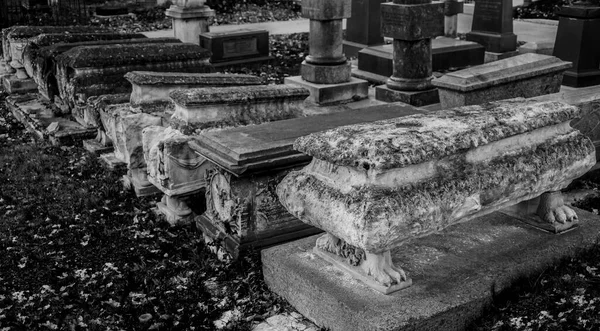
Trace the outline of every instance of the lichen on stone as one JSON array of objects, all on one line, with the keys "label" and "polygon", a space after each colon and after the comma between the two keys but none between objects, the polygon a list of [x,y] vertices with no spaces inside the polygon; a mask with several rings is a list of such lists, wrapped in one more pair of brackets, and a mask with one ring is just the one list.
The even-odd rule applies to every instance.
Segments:
[{"label": "lichen on stone", "polygon": [[458,108],[423,114],[414,115],[370,123],[345,126],[299,138],[294,144],[294,148],[309,155],[336,165],[346,166],[366,170],[399,168],[441,158],[498,140],[576,118],[580,116],[579,108],[557,102],[539,102],[523,99],[515,99],[507,101],[494,102],[481,105]]}]

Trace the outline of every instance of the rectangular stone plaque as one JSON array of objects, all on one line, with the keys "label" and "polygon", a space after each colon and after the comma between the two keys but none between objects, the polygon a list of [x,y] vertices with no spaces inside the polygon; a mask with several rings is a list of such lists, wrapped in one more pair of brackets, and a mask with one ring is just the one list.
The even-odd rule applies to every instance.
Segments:
[{"label": "rectangular stone plaque", "polygon": [[235,57],[248,56],[258,54],[258,39],[255,37],[251,37],[249,38],[241,38],[229,40],[223,42],[223,58],[229,58]]},{"label": "rectangular stone plaque", "polygon": [[209,50],[212,52],[211,62],[214,63],[236,60],[242,60],[248,58],[265,57],[269,55],[269,33],[265,30],[240,29],[235,31],[223,33],[206,33],[200,34],[200,46]]},{"label": "rectangular stone plaque", "polygon": [[401,5],[393,3],[381,3],[381,27],[383,36],[403,40],[417,40],[436,37],[444,34],[444,2],[412,5]]},{"label": "rectangular stone plaque", "polygon": [[513,32],[512,25],[512,0],[478,0],[475,5],[472,27],[472,31],[482,31],[498,33],[506,33]]}]

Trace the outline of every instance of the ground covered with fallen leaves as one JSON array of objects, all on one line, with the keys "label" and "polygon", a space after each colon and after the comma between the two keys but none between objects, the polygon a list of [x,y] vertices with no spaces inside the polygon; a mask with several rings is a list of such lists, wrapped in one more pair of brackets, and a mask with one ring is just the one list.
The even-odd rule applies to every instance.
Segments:
[{"label": "ground covered with fallen leaves", "polygon": [[96,159],[78,147],[57,147],[33,141],[6,109],[3,94],[0,103],[0,330],[212,330],[216,329],[247,330],[255,323],[283,310],[286,304],[265,288],[258,254],[249,254],[233,264],[215,259],[192,226],[172,228],[151,213],[152,199],[137,199],[132,192],[124,191],[118,176],[103,169]]},{"label": "ground covered with fallen leaves", "polygon": [[[285,21],[301,19],[301,7],[299,2],[289,1],[240,1],[234,0],[227,1],[219,0],[212,4],[208,3],[211,8],[215,10],[215,16],[209,20],[211,25],[241,24],[278,21]],[[172,28],[172,19],[165,16],[165,10],[169,5],[164,5],[151,8],[136,8],[132,10],[129,16],[97,17],[90,17],[90,25],[102,26],[112,28],[122,32],[138,32],[168,29]]]}]

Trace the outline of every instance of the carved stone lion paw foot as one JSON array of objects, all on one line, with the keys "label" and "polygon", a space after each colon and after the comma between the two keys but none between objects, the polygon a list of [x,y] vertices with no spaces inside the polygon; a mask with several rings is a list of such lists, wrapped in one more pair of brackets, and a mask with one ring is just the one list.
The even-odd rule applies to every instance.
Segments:
[{"label": "carved stone lion paw foot", "polygon": [[366,253],[366,257],[361,266],[366,273],[374,278],[374,280],[386,286],[395,285],[407,280],[406,273],[400,268],[393,265],[391,258],[390,251],[386,251],[386,252],[378,254]]},{"label": "carved stone lion paw foot", "polygon": [[338,248],[340,239],[330,234],[326,234],[318,238],[316,242],[316,247],[324,251],[332,253],[336,253]]},{"label": "carved stone lion paw foot", "polygon": [[553,223],[557,222],[563,224],[567,222],[577,222],[578,218],[574,210],[564,205],[553,209],[547,212],[542,218],[545,222]]},{"label": "carved stone lion paw foot", "polygon": [[538,216],[545,222],[552,223],[550,224],[557,223],[563,224],[573,222],[577,222],[578,218],[574,210],[564,204],[563,198],[561,192],[550,192],[542,194],[537,211]]}]

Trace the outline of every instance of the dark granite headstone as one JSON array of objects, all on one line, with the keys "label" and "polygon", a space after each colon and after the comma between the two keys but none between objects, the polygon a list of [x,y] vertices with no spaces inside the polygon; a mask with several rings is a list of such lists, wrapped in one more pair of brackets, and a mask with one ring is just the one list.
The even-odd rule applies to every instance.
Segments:
[{"label": "dark granite headstone", "polygon": [[553,55],[565,61],[569,61],[573,63],[573,67],[565,72],[563,79],[563,85],[575,87],[582,87],[600,84],[600,7],[594,6],[574,6],[564,6],[558,13],[560,17]]},{"label": "dark granite headstone", "polygon": [[343,51],[347,57],[353,57],[357,56],[358,52],[365,47],[383,44],[384,40],[381,31],[381,15],[380,4],[386,2],[386,0],[352,0],[351,17],[347,19],[346,30],[346,35],[343,46]]},{"label": "dark granite headstone", "polygon": [[210,32],[200,34],[200,46],[212,52],[211,63],[216,66],[222,65],[239,64],[252,62],[269,60],[269,33],[265,30],[240,29],[232,32],[224,32],[220,33]]},{"label": "dark granite headstone", "polygon": [[512,0],[478,0],[475,5],[473,17],[472,31],[467,33],[466,40],[473,41],[483,45],[488,52],[502,53],[506,52],[515,51],[517,46],[517,36],[513,33],[512,10]]}]

